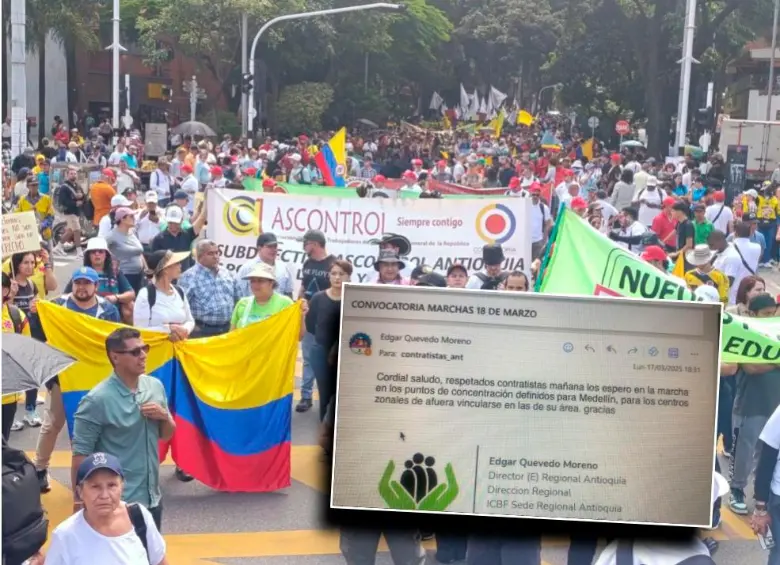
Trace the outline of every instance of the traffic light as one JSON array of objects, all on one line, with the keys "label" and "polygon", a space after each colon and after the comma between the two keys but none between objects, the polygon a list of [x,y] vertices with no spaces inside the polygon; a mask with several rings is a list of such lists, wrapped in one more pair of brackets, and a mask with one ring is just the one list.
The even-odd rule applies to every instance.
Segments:
[{"label": "traffic light", "polygon": [[252,90],[254,78],[252,74],[248,73],[242,74],[242,83],[241,88],[243,93],[248,93]]},{"label": "traffic light", "polygon": [[699,108],[696,113],[696,121],[699,126],[708,131],[712,131],[714,127],[714,113],[711,107],[705,108]]},{"label": "traffic light", "polygon": [[164,85],[161,87],[161,91],[162,99],[170,103],[172,102],[173,94],[173,90],[171,86]]}]

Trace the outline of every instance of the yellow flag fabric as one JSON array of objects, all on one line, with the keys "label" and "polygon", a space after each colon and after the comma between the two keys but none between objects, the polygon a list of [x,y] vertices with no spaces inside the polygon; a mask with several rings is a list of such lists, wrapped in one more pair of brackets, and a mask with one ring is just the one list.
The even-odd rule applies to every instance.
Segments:
[{"label": "yellow flag fabric", "polygon": [[586,158],[590,161],[593,159],[593,148],[594,140],[595,139],[591,138],[586,141],[582,142],[581,145],[582,156]]},{"label": "yellow flag fabric", "polygon": [[685,278],[685,264],[684,255],[680,254],[677,259],[674,267],[671,274],[674,276],[684,280]]},{"label": "yellow flag fabric", "polygon": [[533,124],[534,120],[533,116],[528,112],[524,110],[519,110],[517,118],[517,124],[522,125],[529,126]]}]

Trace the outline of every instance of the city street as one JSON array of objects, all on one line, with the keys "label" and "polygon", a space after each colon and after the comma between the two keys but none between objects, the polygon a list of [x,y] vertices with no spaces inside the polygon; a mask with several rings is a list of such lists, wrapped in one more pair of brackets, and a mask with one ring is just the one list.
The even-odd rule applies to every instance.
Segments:
[{"label": "city street", "polygon": [[[326,501],[321,450],[317,445],[318,431],[317,406],[305,414],[293,413],[292,486],[284,491],[264,494],[232,494],[215,492],[195,482],[181,483],[175,477],[171,460],[166,462],[161,472],[164,510],[163,530],[167,540],[169,562],[175,565],[217,564],[255,565],[334,565],[344,562],[339,552],[338,533],[325,529],[318,513]],[[724,509],[722,525],[717,531],[705,533],[721,542],[715,560],[720,565],[761,564],[767,557],[749,528],[747,518],[739,517]],[[52,491],[43,497],[51,524],[55,525],[68,516],[72,509],[70,489],[70,457],[67,431],[63,429],[52,462]],[[545,540],[543,558],[545,565],[565,565],[567,544],[565,540]],[[11,444],[22,447],[33,455],[38,430],[26,429],[12,434]],[[74,258],[56,258],[55,271],[61,288],[78,264]],[[780,273],[764,273],[771,293],[780,293]],[[377,564],[386,565],[392,562],[384,546]],[[728,460],[721,458],[721,467],[728,469]],[[431,551],[435,544],[426,541],[426,546]],[[429,551],[429,562],[434,563],[433,552]],[[660,490],[672,485],[659,485]],[[300,362],[296,374],[300,377]]]}]

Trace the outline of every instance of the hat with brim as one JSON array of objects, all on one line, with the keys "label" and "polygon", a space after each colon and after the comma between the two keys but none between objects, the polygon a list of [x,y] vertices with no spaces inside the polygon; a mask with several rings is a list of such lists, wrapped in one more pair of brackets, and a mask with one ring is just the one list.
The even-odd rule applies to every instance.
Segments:
[{"label": "hat with brim", "polygon": [[372,239],[368,243],[381,246],[386,245],[390,245],[398,248],[398,253],[399,257],[405,257],[409,255],[411,251],[411,243],[409,239],[402,235],[391,233],[387,233],[382,235],[381,239]]},{"label": "hat with brim", "polygon": [[377,259],[374,265],[375,270],[379,271],[381,263],[385,263],[388,264],[393,263],[398,264],[400,270],[403,270],[405,268],[405,264],[393,250],[385,249],[387,250],[381,250]]},{"label": "hat with brim", "polygon": [[694,250],[686,252],[685,259],[688,263],[694,266],[702,266],[710,263],[714,257],[715,253],[705,244],[695,246]]},{"label": "hat with brim", "polygon": [[159,274],[165,269],[188,259],[190,256],[190,252],[174,252],[170,250],[154,252],[151,257],[147,259],[147,263],[152,269],[155,275]]},{"label": "hat with brim", "polygon": [[273,281],[276,281],[276,277],[273,268],[268,265],[262,263],[257,265],[247,274],[241,277],[246,280],[257,279],[261,279]]}]

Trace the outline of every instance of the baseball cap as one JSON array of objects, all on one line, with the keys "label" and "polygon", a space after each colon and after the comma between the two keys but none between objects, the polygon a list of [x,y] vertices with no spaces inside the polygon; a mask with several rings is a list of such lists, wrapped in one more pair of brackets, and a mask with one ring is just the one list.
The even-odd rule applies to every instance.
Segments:
[{"label": "baseball cap", "polygon": [[574,209],[582,209],[587,208],[587,202],[582,198],[580,197],[576,197],[571,200],[571,208]]},{"label": "baseball cap", "polygon": [[115,173],[112,169],[108,168],[104,168],[101,172],[102,176],[108,177],[112,179],[115,179],[116,177]]},{"label": "baseball cap", "polygon": [[189,165],[186,164],[181,166],[180,170],[182,173],[186,173],[188,174],[193,172],[193,168]]},{"label": "baseball cap", "polygon": [[80,484],[95,472],[102,469],[109,470],[121,477],[124,478],[122,468],[118,458],[110,454],[101,452],[97,452],[90,455],[83,460],[78,469],[76,479],[77,484]]},{"label": "baseball cap", "polygon": [[99,276],[96,270],[90,267],[79,267],[72,276],[72,281],[85,280],[96,284],[99,280]]},{"label": "baseball cap", "polygon": [[184,216],[182,209],[179,207],[174,205],[167,208],[165,212],[165,221],[168,223],[174,223],[179,224],[183,222]]},{"label": "baseball cap", "polygon": [[322,231],[313,229],[306,232],[303,237],[303,243],[312,242],[318,243],[323,246],[327,245],[326,244],[326,236]]},{"label": "baseball cap", "polygon": [[419,278],[416,286],[431,287],[439,287],[443,288],[447,286],[446,280],[443,276],[438,273],[434,272],[430,272],[422,275]]},{"label": "baseball cap", "polygon": [[714,286],[706,285],[701,285],[694,290],[694,295],[698,298],[706,302],[711,302],[715,303],[720,302],[720,296],[718,291]]},{"label": "baseball cap", "polygon": [[179,199],[185,200],[183,199],[189,200],[189,196],[186,192],[182,190],[179,190],[175,192],[174,196],[174,200],[181,200]]},{"label": "baseball cap", "polygon": [[119,194],[112,197],[110,204],[112,208],[123,207],[127,207],[131,205],[131,202],[124,196]]},{"label": "baseball cap", "polygon": [[114,213],[114,219],[118,222],[125,218],[125,217],[134,215],[134,211],[128,207],[118,207]]},{"label": "baseball cap", "polygon": [[463,271],[466,276],[468,276],[468,271],[466,267],[462,264],[458,263],[453,263],[447,270],[447,276],[449,276],[452,272],[456,270],[460,270]]},{"label": "baseball cap", "polygon": [[373,180],[375,183],[378,182],[384,182],[387,180],[385,176],[380,174],[378,175],[376,175]]},{"label": "baseball cap", "polygon": [[663,249],[659,246],[655,245],[651,245],[646,247],[644,251],[640,257],[646,261],[664,261],[667,259],[667,255]]},{"label": "baseball cap", "polygon": [[151,202],[157,203],[158,201],[158,196],[156,192],[157,191],[151,190],[146,192],[144,198],[146,203]]},{"label": "baseball cap", "polygon": [[221,167],[217,166],[213,166],[210,170],[210,174],[214,176],[218,175],[222,175],[223,172]]},{"label": "baseball cap", "polygon": [[669,207],[673,206],[676,202],[677,200],[673,197],[667,197],[663,199],[662,203],[663,207]]},{"label": "baseball cap", "polygon": [[748,212],[743,215],[743,221],[748,222],[757,222],[758,220],[756,213],[752,212]]},{"label": "baseball cap", "polygon": [[257,239],[257,247],[262,247],[271,245],[272,246],[278,245],[278,241],[274,233],[268,232],[259,235]]},{"label": "baseball cap", "polygon": [[712,194],[714,202],[724,202],[725,200],[725,193],[722,191],[716,191]]}]

